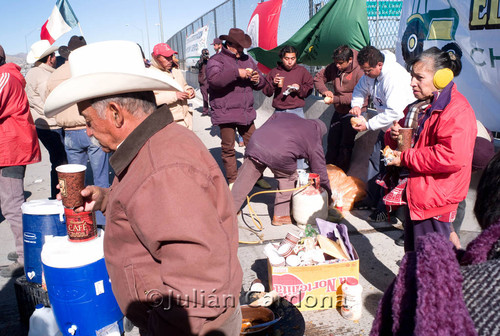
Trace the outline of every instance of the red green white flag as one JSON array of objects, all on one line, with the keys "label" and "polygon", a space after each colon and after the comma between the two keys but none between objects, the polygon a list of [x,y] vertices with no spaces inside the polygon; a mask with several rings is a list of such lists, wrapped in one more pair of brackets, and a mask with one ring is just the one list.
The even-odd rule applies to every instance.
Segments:
[{"label": "red green white flag", "polygon": [[61,36],[67,32],[68,32],[74,27],[78,25],[78,20],[71,7],[67,0],[57,0],[56,4],[50,16],[41,29],[40,39],[44,40],[48,40],[52,44]]}]

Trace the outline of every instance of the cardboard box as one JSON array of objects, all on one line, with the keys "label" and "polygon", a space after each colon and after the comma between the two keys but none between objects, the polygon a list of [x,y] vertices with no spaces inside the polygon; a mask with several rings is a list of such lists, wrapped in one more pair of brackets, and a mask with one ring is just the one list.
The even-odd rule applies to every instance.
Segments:
[{"label": "cardboard box", "polygon": [[332,264],[327,264],[311,266],[286,267],[274,267],[268,262],[269,287],[276,291],[280,294],[279,295],[295,305],[301,311],[325,309],[331,309],[341,305],[342,292],[341,285],[350,277],[356,278],[359,282],[359,258],[356,251],[353,250],[356,260]]}]

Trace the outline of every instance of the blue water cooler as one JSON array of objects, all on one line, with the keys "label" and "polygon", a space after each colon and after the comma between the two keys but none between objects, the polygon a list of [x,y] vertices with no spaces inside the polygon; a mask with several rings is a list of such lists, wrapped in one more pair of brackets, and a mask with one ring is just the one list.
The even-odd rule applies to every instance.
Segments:
[{"label": "blue water cooler", "polygon": [[119,336],[123,331],[123,315],[120,310],[111,288],[111,284],[104,260],[103,243],[103,234],[101,231],[98,237],[92,240],[83,242],[74,242],[65,237],[56,237],[48,241],[44,246],[42,252],[42,260],[46,285],[49,297],[59,329],[65,335],[93,336],[98,335],[114,335]]},{"label": "blue water cooler", "polygon": [[41,252],[44,244],[49,237],[58,236],[63,236],[67,235],[64,217],[64,209],[61,201],[45,199],[47,200],[34,200],[23,203],[21,208],[22,212],[23,232],[24,260],[24,265],[27,282],[42,284],[42,271]]}]

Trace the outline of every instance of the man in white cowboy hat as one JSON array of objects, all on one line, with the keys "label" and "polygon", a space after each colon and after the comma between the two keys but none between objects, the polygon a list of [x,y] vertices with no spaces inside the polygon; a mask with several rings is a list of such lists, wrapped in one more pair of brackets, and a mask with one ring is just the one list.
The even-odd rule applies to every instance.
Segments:
[{"label": "man in white cowboy hat", "polygon": [[[242,50],[251,46],[252,42],[251,37],[238,28],[231,28],[228,35],[222,35],[218,38],[225,41],[221,52],[211,57],[207,64],[206,75],[209,87],[209,98],[211,109],[211,120],[213,125],[218,125],[220,129],[221,141],[222,159],[229,185],[232,186],[237,177],[237,163],[234,149],[236,129],[243,138],[244,144],[247,145],[255,128],[256,111],[254,106],[253,90],[261,90],[266,84],[265,76],[257,69],[256,63]],[[266,188],[270,187],[267,183]]]},{"label": "man in white cowboy hat", "polygon": [[[72,52],[69,58],[72,77],[55,88],[46,101],[46,112],[50,117],[76,103],[87,124],[87,134],[97,138],[105,151],[113,152],[109,162],[117,174],[110,189],[88,186],[81,192],[86,200],[85,206],[75,210],[101,210],[105,212],[107,224],[104,239],[104,254],[114,293],[121,310],[144,334],[157,335],[204,335],[213,330],[219,330],[226,335],[238,335],[241,327],[241,313],[238,302],[242,278],[242,271],[237,257],[238,239],[237,221],[231,195],[220,170],[210,153],[195,134],[174,122],[167,105],[156,106],[153,90],[183,90],[178,84],[166,74],[145,67],[139,48],[135,43],[126,41],[108,41],[86,45]],[[102,58],[115,60],[103,63]]]},{"label": "man in white cowboy hat", "polygon": [[63,142],[64,135],[62,127],[58,126],[54,118],[49,118],[44,115],[44,106],[46,98],[46,87],[48,79],[55,69],[56,59],[55,52],[59,47],[53,46],[46,40],[40,40],[32,45],[26,59],[28,63],[33,64],[34,62],[34,67],[29,70],[26,76],[26,92],[28,97],[31,113],[34,120],[39,139],[48,151],[51,164],[51,198],[55,198],[57,191],[56,186],[58,182],[57,175],[55,168],[60,165],[67,163]]},{"label": "man in white cowboy hat", "polygon": [[[68,163],[73,164],[81,164],[86,166],[89,160],[92,171],[93,184],[105,188],[109,187],[109,169],[108,156],[101,148],[97,140],[87,136],[85,118],[79,114],[78,108],[75,104],[55,116],[56,124],[64,129],[64,146],[67,156]],[[47,96],[60,84],[71,77],[71,72],[68,60],[54,71],[49,78],[47,84]],[[70,38],[67,46],[61,46],[58,51],[66,54],[66,60],[71,52],[87,44],[84,37],[75,35]],[[96,223],[99,225],[105,225],[105,219],[101,212],[96,212]],[[66,52],[62,51],[66,48]]]}]

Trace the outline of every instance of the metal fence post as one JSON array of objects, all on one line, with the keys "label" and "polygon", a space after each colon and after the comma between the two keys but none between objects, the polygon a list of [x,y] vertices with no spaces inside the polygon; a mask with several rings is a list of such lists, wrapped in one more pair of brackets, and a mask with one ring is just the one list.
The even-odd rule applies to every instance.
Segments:
[{"label": "metal fence post", "polygon": [[216,11],[215,9],[213,10],[214,14],[214,28],[215,36],[218,37],[217,26],[217,18]]},{"label": "metal fence post", "polygon": [[236,16],[235,1],[237,0],[232,0],[233,17],[233,28],[236,28]]},{"label": "metal fence post", "polygon": [[377,0],[376,11],[376,48],[379,48],[379,0]]},{"label": "metal fence post", "polygon": [[311,19],[314,15],[314,5],[313,0],[309,0],[309,19]]}]

